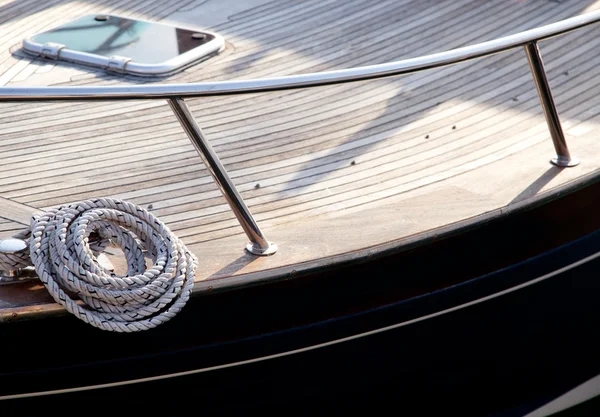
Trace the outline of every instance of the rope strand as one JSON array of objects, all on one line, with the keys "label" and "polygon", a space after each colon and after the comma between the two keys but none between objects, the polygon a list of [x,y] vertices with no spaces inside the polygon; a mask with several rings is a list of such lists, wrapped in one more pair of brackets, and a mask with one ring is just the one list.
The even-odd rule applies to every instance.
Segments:
[{"label": "rope strand", "polygon": [[[66,205],[32,216],[30,229],[20,234],[20,238],[29,238],[29,258],[22,254],[0,255],[0,269],[21,268],[33,264],[38,276],[57,303],[83,321],[104,330],[120,332],[134,332],[153,328],[171,319],[181,310],[190,297],[197,260],[167,226],[143,208],[117,199],[101,198]],[[95,256],[104,249],[110,241],[121,248],[127,260],[128,270],[124,277],[102,267]],[[90,245],[90,233],[98,233],[100,241]],[[144,251],[150,255],[152,266],[146,269]],[[68,295],[75,293],[85,305],[81,305]]]}]

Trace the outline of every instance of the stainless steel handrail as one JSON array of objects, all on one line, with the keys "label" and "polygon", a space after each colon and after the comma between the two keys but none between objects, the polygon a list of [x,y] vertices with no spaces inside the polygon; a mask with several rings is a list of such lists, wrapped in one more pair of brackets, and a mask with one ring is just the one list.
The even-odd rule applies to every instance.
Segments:
[{"label": "stainless steel handrail", "polygon": [[246,248],[250,252],[259,255],[270,255],[277,250],[277,246],[267,241],[221,163],[184,102],[184,98],[255,93],[313,87],[376,79],[411,73],[446,66],[511,50],[520,47],[524,47],[557,155],[551,162],[562,167],[576,166],[580,161],[570,155],[551,92],[537,42],[596,23],[600,21],[600,10],[554,23],[490,41],[425,56],[376,65],[340,70],[263,79],[182,84],[78,87],[0,87],[0,102],[15,101],[102,100],[166,99],[220,188],[251,242]]},{"label": "stainless steel handrail", "polygon": [[562,167],[571,167],[579,164],[579,159],[572,157],[568,148],[556,106],[553,99],[540,52],[537,42],[532,42],[524,46],[536,88],[537,89],[541,104],[554,145],[557,156],[551,160],[552,164]]},{"label": "stainless steel handrail", "polygon": [[599,10],[533,29],[486,42],[425,56],[382,64],[348,69],[262,79],[181,84],[79,87],[0,87],[0,101],[77,100],[136,99],[165,99],[177,97],[195,97],[254,93],[312,87],[375,79],[410,73],[454,64],[502,52],[524,46],[531,43],[557,36],[600,21],[600,10]]},{"label": "stainless steel handrail", "polygon": [[267,241],[221,162],[216,153],[206,138],[183,99],[180,98],[168,99],[169,105],[192,142],[201,158],[214,179],[244,231],[251,242],[246,246],[246,250],[251,253],[258,255],[270,255],[276,252],[277,246],[273,243]]}]

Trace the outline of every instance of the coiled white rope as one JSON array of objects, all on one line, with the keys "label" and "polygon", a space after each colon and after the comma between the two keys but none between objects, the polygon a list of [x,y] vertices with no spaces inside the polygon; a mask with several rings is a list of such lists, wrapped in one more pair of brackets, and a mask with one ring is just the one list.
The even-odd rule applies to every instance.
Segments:
[{"label": "coiled white rope", "polygon": [[[100,329],[119,332],[134,332],[153,328],[173,318],[182,308],[190,297],[197,260],[168,228],[152,214],[140,207],[130,203],[114,199],[100,198],[67,205],[32,216],[29,241],[29,259],[20,253],[15,256],[0,258],[0,269],[3,263],[13,267],[23,267],[33,263],[38,276],[55,300],[78,318]],[[119,246],[126,256],[128,267],[127,276],[120,276],[99,265],[95,254],[104,250],[109,240]],[[101,240],[91,247],[89,238],[92,232],[99,234]],[[144,250],[150,255],[153,265],[146,269]],[[76,302],[69,294],[75,294],[85,305]],[[27,237],[25,232],[18,237]]]}]

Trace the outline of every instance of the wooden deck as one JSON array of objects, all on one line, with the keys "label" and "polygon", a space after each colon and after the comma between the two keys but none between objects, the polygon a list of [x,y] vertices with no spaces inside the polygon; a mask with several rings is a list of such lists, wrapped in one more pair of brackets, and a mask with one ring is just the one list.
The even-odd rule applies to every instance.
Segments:
[{"label": "wooden deck", "polygon": [[[277,255],[260,259],[243,253],[247,239],[166,103],[156,101],[61,103],[0,103],[0,236],[8,236],[25,227],[28,212],[92,197],[107,196],[128,200],[152,209],[200,258],[199,289],[244,279],[251,273],[277,273],[279,267],[293,270],[304,263],[395,241],[517,203],[596,171],[600,166],[600,125],[599,26],[594,26],[540,44],[571,151],[583,161],[577,168],[558,169],[547,162],[555,154],[523,51],[519,50],[436,70],[395,78],[305,90],[190,100],[192,110],[268,238],[280,246]],[[600,1],[500,0],[479,1],[463,0],[383,0],[378,2],[321,0],[173,1],[36,1],[6,1],[0,8],[0,86],[30,85],[101,85],[146,82],[132,77],[120,77],[83,67],[27,57],[19,50],[23,38],[86,14],[107,13],[201,26],[223,34],[228,44],[222,54],[173,76],[153,82],[189,82],[267,77],[352,67],[413,57],[489,40],[597,9]],[[39,290],[24,299],[7,287],[0,287],[1,308],[48,301]]]}]

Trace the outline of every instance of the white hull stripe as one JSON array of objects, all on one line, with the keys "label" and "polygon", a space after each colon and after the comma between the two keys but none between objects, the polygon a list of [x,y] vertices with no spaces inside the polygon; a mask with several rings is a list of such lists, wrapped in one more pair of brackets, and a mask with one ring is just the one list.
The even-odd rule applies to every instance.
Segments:
[{"label": "white hull stripe", "polygon": [[322,348],[354,340],[406,326],[433,318],[472,306],[519,290],[533,285],[580,266],[600,257],[600,251],[585,258],[537,278],[502,291],[450,308],[434,313],[400,323],[362,333],[306,347],[270,355],[226,364],[192,370],[156,376],[109,383],[70,388],[0,396],[0,400],[6,400],[71,393],[90,390],[109,388],[154,381],[202,373],[245,365],[297,354]]},{"label": "white hull stripe", "polygon": [[576,387],[564,394],[541,407],[526,415],[525,417],[545,417],[559,412],[600,395],[600,375],[598,375],[593,378]]}]

